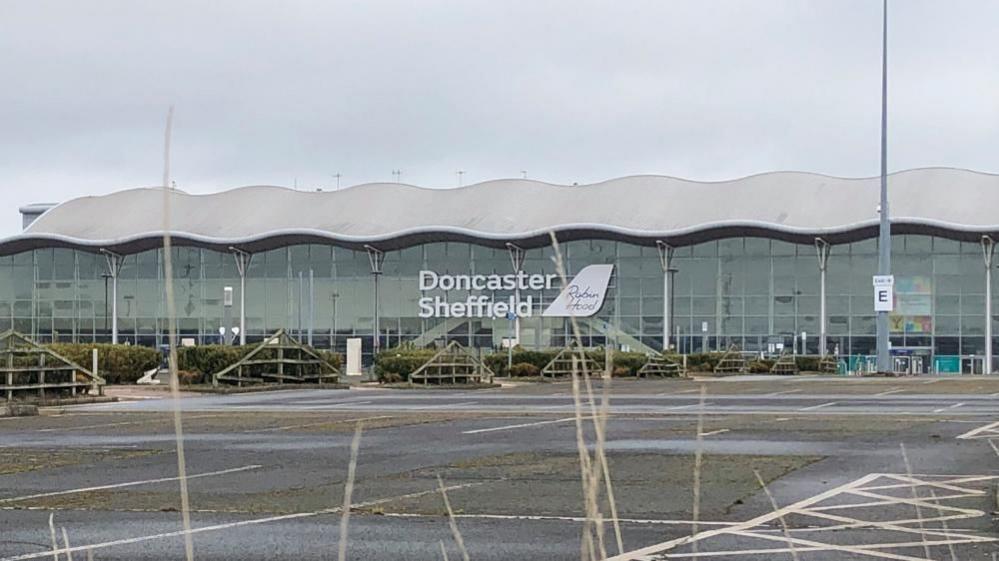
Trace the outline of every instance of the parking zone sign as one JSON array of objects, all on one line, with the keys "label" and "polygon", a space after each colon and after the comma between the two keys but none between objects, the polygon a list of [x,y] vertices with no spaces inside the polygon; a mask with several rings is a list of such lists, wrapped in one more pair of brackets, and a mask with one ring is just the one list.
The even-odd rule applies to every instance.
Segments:
[{"label": "parking zone sign", "polygon": [[893,311],[894,298],[893,297],[893,289],[894,279],[893,275],[874,275],[873,281],[875,296],[874,308],[876,312],[889,312]]}]

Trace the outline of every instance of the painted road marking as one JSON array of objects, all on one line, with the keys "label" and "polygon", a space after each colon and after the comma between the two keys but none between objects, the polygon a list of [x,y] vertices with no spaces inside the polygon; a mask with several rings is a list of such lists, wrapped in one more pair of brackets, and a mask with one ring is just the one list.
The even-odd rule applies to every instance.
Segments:
[{"label": "painted road marking", "polygon": [[[910,547],[991,543],[999,538],[970,531],[923,527],[922,522],[977,519],[986,516],[985,512],[952,504],[957,501],[987,496],[989,487],[999,476],[914,476],[894,474],[870,474],[847,484],[732,526],[707,530],[612,557],[607,561],[630,561],[665,558],[730,558],[755,555],[775,556],[798,552],[835,552],[875,558],[908,561],[928,561],[923,557],[915,557],[898,552]],[[796,528],[795,536],[840,534],[840,530],[877,529],[886,541],[882,543],[837,543],[773,534],[773,526],[776,521],[789,516],[806,517],[825,523]],[[896,496],[896,489],[939,488],[956,491],[948,496],[909,498]],[[847,514],[860,517],[870,503],[886,507],[878,511],[880,516],[887,514],[889,519],[869,520],[831,513],[828,510],[847,510]],[[701,543],[716,537],[721,538],[699,547],[700,553],[672,553],[676,547],[696,542]],[[840,501],[851,496],[865,497],[874,501],[843,506]],[[754,540],[782,543],[783,548],[755,547]],[[912,506],[917,506],[932,514],[924,518],[912,518]],[[708,545],[744,548],[709,550]],[[914,534],[924,539],[917,542],[912,540]],[[913,527],[918,521],[921,527]]]},{"label": "painted road marking", "polygon": [[935,413],[938,413],[949,410],[958,408],[966,404],[962,402],[963,403],[957,403],[947,407],[941,408],[936,409],[931,412]]},{"label": "painted road marking", "polygon": [[251,429],[242,432],[247,433],[274,432],[319,426],[330,424],[338,424],[390,418],[393,416],[383,415],[382,416],[366,417],[343,419],[329,419],[324,421],[304,424],[283,426],[258,429]]},{"label": "painted road marking", "polygon": [[987,425],[973,429],[957,437],[957,439],[970,439],[993,438],[999,437],[999,421]]},{"label": "painted road marking", "polygon": [[[47,497],[57,496],[128,487],[180,480],[179,476],[144,480],[75,489],[43,493],[7,498],[0,498],[0,503],[18,502],[28,500]],[[224,470],[197,474],[187,476],[187,480],[221,475],[258,469],[263,466],[254,464],[236,468],[232,468]]]},{"label": "painted road marking", "polygon": [[922,383],[924,384],[930,384],[935,383],[941,381],[941,379],[937,378],[934,378],[926,381]]},{"label": "painted road marking", "polygon": [[873,395],[876,397],[885,396],[905,391],[905,389],[897,388],[889,390],[875,394]]},{"label": "painted road marking", "polygon": [[[535,422],[531,423],[527,423],[488,428],[463,431],[462,434],[475,434],[523,428],[574,421],[575,417]],[[592,419],[592,417],[583,417],[584,420]]]},{"label": "painted road marking", "polygon": [[[581,517],[545,515],[513,515],[491,514],[467,514],[455,513],[454,518],[459,518],[493,520],[514,520],[547,521],[587,522],[587,518]],[[650,525],[674,525],[688,526],[696,525],[727,527],[735,524],[730,522],[697,521],[662,519],[647,519],[619,518],[618,522],[624,523]],[[393,513],[387,512],[379,516],[399,518],[440,518],[439,514],[399,513]]]},{"label": "painted road marking", "polygon": [[478,403],[475,401],[467,401],[469,402],[451,403],[438,405],[422,406],[418,406],[414,409],[420,411],[430,409],[438,409],[456,407],[462,406],[473,405]]},{"label": "painted road marking", "polygon": [[702,406],[706,407],[714,405],[710,403],[694,403],[692,404],[677,406],[667,407],[666,410],[680,410],[698,407]]},{"label": "painted road marking", "polygon": [[822,404],[803,408],[802,408],[797,411],[809,411],[827,407],[832,406],[837,404],[837,402],[830,402]]},{"label": "painted road marking", "polygon": [[773,397],[795,393],[803,391],[802,389],[794,389],[778,392],[763,395],[762,397]]},{"label": "painted road marking", "polygon": [[683,390],[672,392],[665,392],[657,394],[655,395],[659,396],[667,396],[681,394],[692,393],[700,391],[699,389],[686,389],[688,390]]},{"label": "painted road marking", "polygon": [[[104,542],[66,547],[56,550],[49,550],[0,558],[0,561],[22,561],[31,559],[52,558],[59,554],[65,554],[69,559],[71,553],[102,549],[118,546],[135,544],[155,540],[183,536],[187,534],[192,535],[263,524],[280,521],[301,519],[330,514],[336,514],[342,511],[342,507],[333,507],[327,509],[267,517],[194,528],[188,531],[182,530],[157,534],[127,538]],[[415,498],[442,492],[438,487],[433,489],[359,503],[352,504],[351,508],[364,508],[406,499]],[[445,492],[487,484],[485,482],[474,482],[443,487]]]},{"label": "painted road marking", "polygon": [[711,436],[725,433],[730,431],[730,429],[719,429],[717,430],[704,433],[702,432],[699,436],[704,437]]}]

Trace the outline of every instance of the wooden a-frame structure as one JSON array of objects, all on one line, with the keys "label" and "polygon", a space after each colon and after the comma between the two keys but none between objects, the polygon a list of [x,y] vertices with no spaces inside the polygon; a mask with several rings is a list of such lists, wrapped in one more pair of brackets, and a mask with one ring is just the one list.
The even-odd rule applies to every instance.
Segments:
[{"label": "wooden a-frame structure", "polygon": [[314,349],[295,340],[281,329],[266,338],[237,362],[212,375],[212,386],[218,386],[220,382],[234,384],[240,387],[244,384],[288,383],[297,384],[335,384],[339,382],[339,371]]},{"label": "wooden a-frame structure", "polygon": [[481,383],[487,377],[490,381],[493,377],[493,372],[477,357],[456,341],[452,341],[436,353],[426,362],[414,371],[408,375],[408,379],[410,383],[422,382],[424,386],[431,382],[440,384],[446,381],[451,384],[470,383]]},{"label": "wooden a-frame structure", "polygon": [[50,398],[68,395],[74,397],[81,391],[86,394],[91,389],[98,393],[102,391],[105,380],[65,357],[13,330],[7,330],[0,334],[0,389],[8,402],[18,399],[45,401]]}]

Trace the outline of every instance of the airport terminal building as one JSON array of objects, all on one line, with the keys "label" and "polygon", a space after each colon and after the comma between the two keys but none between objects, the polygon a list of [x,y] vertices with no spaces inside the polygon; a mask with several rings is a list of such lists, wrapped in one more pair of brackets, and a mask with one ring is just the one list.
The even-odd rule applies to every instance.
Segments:
[{"label": "airport terminal building", "polygon": [[[21,208],[26,226],[21,234],[0,240],[0,331],[12,328],[40,341],[111,342],[153,345],[165,343],[168,321],[163,253],[164,203],[168,200],[177,331],[187,344],[218,343],[223,336],[251,342],[282,328],[322,348],[344,349],[347,339],[360,338],[365,355],[408,341],[422,346],[446,339],[477,347],[498,348],[512,336],[528,349],[564,346],[574,318],[586,344],[658,353],[667,344],[686,354],[737,346],[748,351],[836,354],[853,366],[876,352],[873,277],[877,268],[878,178],[853,179],[779,171],[723,182],[704,183],[659,176],[628,177],[590,185],[562,186],[521,179],[491,181],[457,189],[429,189],[394,183],[360,185],[332,192],[309,192],[255,185],[203,196],[150,187]],[[991,273],[994,239],[999,239],[999,219],[988,209],[999,208],[999,176],[958,169],[933,168],[898,172],[890,176],[894,309],[890,316],[892,351],[902,368],[920,372],[984,372],[993,345]],[[568,280],[593,264],[610,274],[599,303],[585,285],[576,296],[593,301],[579,313],[550,312],[564,288],[552,241],[554,234]]]}]

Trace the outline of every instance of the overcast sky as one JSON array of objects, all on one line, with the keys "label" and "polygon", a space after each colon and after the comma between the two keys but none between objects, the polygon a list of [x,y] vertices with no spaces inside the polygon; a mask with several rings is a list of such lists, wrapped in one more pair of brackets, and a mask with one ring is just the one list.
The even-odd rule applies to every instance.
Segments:
[{"label": "overcast sky", "polygon": [[[159,184],[162,174],[163,128],[168,105],[175,105],[172,175],[181,190],[207,192],[254,184],[332,188],[338,172],[343,186],[394,179],[392,170],[402,170],[402,182],[431,187],[455,187],[459,168],[465,184],[526,173],[530,178],[558,183],[586,183],[644,172],[712,181],[785,168],[846,176],[870,176],[879,173],[880,0],[433,1],[210,1],[0,0],[0,184],[6,203],[0,217],[0,237],[19,232],[18,205]],[[943,165],[999,172],[999,4],[993,0],[893,0],[890,12],[890,169]]]}]

